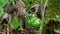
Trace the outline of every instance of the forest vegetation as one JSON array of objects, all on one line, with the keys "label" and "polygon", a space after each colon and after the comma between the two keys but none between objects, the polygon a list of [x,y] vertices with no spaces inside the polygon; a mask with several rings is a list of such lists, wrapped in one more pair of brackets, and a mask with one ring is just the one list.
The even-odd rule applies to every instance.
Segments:
[{"label": "forest vegetation", "polygon": [[[42,0],[0,0],[0,34],[60,34],[60,0],[43,0],[43,3]],[[45,5],[45,3],[47,4]],[[42,30],[41,30],[42,27]],[[46,3],[47,2],[47,3]],[[45,7],[45,8],[44,8]]]}]

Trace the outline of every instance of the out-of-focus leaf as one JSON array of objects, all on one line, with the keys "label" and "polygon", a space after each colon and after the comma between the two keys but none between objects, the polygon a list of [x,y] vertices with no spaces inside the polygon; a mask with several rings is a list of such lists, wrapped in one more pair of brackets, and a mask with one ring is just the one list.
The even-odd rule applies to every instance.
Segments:
[{"label": "out-of-focus leaf", "polygon": [[28,18],[30,19],[26,19],[26,23],[32,27],[39,27],[40,25],[40,19],[37,18],[35,14],[34,14],[30,17]]},{"label": "out-of-focus leaf", "polygon": [[50,18],[47,17],[45,20],[45,24],[49,24]]},{"label": "out-of-focus leaf", "polygon": [[20,27],[18,22],[18,18],[14,17],[12,25],[11,25],[13,29],[19,29]]},{"label": "out-of-focus leaf", "polygon": [[1,18],[4,14],[4,11],[2,7],[0,7],[0,16]]},{"label": "out-of-focus leaf", "polygon": [[55,15],[57,16],[53,19],[56,21],[60,22],[60,16],[59,15]]},{"label": "out-of-focus leaf", "polygon": [[60,31],[58,30],[54,30],[55,32],[60,34]]},{"label": "out-of-focus leaf", "polygon": [[0,7],[4,7],[6,5],[9,0],[0,0]]}]

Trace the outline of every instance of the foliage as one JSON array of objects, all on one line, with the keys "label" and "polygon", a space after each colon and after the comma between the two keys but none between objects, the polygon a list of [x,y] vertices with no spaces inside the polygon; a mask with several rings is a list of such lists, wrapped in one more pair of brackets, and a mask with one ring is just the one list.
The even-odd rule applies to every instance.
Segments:
[{"label": "foliage", "polygon": [[56,15],[57,16],[53,19],[56,21],[60,22],[60,16]]},{"label": "foliage", "polygon": [[0,0],[0,7],[4,7],[8,1],[9,0]]},{"label": "foliage", "polygon": [[4,8],[0,7],[0,19],[4,14],[3,9]]},{"label": "foliage", "polygon": [[40,0],[23,0],[26,6],[26,10],[28,13],[30,6],[31,6],[35,4],[39,4],[40,2]]},{"label": "foliage", "polygon": [[12,28],[15,29],[19,29],[20,28],[18,20],[18,18],[14,17],[14,18],[12,22],[13,22],[11,25]]},{"label": "foliage", "polygon": [[50,18],[48,17],[46,18],[45,19],[45,24],[49,24]]},{"label": "foliage", "polygon": [[56,17],[56,15],[60,16],[60,0],[49,0],[48,5],[48,7],[46,13],[47,17]]},{"label": "foliage", "polygon": [[54,30],[55,32],[60,34],[60,30]]},{"label": "foliage", "polygon": [[40,25],[40,19],[37,18],[35,14],[34,13],[31,17],[27,17],[26,20],[26,24],[32,27],[39,27]]},{"label": "foliage", "polygon": [[[49,0],[48,5],[48,7],[46,13],[47,17],[45,19],[45,24],[49,24],[48,23],[51,17],[55,17],[54,18],[55,21],[59,21],[60,23],[60,0]],[[27,17],[26,20],[26,24],[28,24],[28,26],[33,27],[39,27],[41,22],[40,23],[40,19],[38,19],[35,15],[34,17],[34,13],[31,17]],[[40,4],[40,0],[23,0],[26,6],[26,11],[28,12],[30,7],[35,4]],[[8,3],[9,0],[0,0],[0,18],[4,15],[4,11],[3,8],[7,3],[10,4],[10,2]],[[13,23],[11,25],[13,29],[15,29],[19,28],[19,26],[18,19],[15,17],[14,16]],[[45,2],[45,1],[44,0],[44,2]]]},{"label": "foliage", "polygon": [[9,3],[9,0],[0,0],[0,18],[5,14],[4,11],[4,9],[3,9],[5,6],[6,5]]}]

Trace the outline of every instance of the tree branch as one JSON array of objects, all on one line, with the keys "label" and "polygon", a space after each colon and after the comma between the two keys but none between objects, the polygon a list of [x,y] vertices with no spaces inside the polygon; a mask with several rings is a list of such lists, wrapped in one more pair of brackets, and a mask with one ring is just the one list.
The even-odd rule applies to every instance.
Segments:
[{"label": "tree branch", "polygon": [[48,2],[48,0],[46,0],[45,4],[43,4],[43,0],[41,0],[41,5],[40,3],[41,7],[41,23],[40,27],[39,32],[38,34],[42,34],[43,32],[43,28],[45,24],[44,23],[44,19],[45,21],[44,16],[44,14],[46,9],[45,9]]}]

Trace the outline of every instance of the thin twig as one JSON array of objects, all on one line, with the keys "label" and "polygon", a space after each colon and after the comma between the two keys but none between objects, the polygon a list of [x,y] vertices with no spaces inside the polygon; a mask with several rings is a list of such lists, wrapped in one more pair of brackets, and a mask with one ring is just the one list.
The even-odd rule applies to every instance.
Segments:
[{"label": "thin twig", "polygon": [[48,0],[46,0],[45,4],[43,6],[43,0],[41,0],[41,23],[40,27],[39,32],[38,34],[42,34],[44,25],[44,19],[45,21],[44,17],[44,15],[46,8],[45,10]]}]

